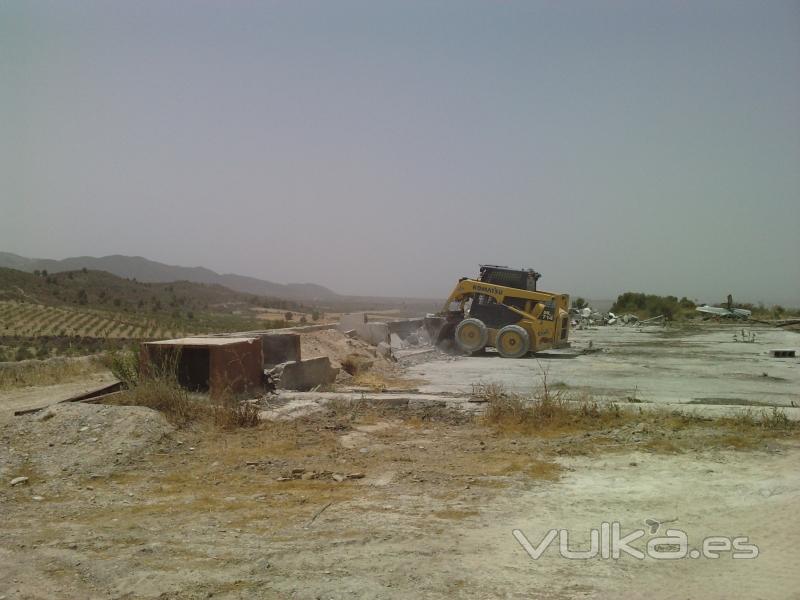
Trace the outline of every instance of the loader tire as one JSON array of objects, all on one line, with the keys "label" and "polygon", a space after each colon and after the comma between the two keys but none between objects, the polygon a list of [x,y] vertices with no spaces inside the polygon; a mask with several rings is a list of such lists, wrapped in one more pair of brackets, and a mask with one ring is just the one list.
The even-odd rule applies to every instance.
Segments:
[{"label": "loader tire", "polygon": [[496,337],[495,347],[502,358],[520,358],[526,355],[530,349],[530,338],[528,332],[523,328],[517,325],[508,325],[499,330]]},{"label": "loader tire", "polygon": [[470,354],[478,351],[484,348],[488,340],[488,330],[485,324],[478,319],[473,318],[469,318],[460,322],[455,330],[455,340],[458,347],[463,351]]}]

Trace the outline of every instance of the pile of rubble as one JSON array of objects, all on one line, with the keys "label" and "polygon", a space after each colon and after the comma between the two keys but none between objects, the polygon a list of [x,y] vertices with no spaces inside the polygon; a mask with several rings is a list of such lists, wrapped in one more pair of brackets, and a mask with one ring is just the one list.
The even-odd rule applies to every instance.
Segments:
[{"label": "pile of rubble", "polygon": [[366,313],[343,314],[337,329],[349,337],[374,345],[379,356],[392,360],[397,353],[417,348],[426,349],[431,347],[431,339],[425,327],[423,318],[400,319],[392,321],[383,321],[379,322],[369,321]]},{"label": "pile of rubble", "polygon": [[660,315],[649,319],[641,319],[636,315],[629,313],[622,315],[616,315],[614,312],[602,313],[588,306],[581,308],[574,307],[570,309],[571,322],[572,328],[580,330],[596,326],[619,325],[631,326],[664,324],[666,320],[664,315]]},{"label": "pile of rubble", "polygon": [[141,363],[144,369],[157,369],[176,357],[183,385],[195,391],[207,391],[212,398],[232,394],[257,393],[265,388],[305,391],[332,384],[354,370],[347,365],[358,364],[376,370],[390,366],[395,360],[395,353],[431,344],[422,318],[380,322],[370,322],[365,313],[344,314],[338,326],[314,326],[303,328],[243,332],[147,342],[141,346]]}]

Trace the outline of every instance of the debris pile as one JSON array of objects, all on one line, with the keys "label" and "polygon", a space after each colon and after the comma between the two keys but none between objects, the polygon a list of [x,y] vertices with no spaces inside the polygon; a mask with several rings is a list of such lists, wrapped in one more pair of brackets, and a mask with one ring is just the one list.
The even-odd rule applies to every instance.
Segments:
[{"label": "debris pile", "polygon": [[329,357],[332,367],[341,368],[343,364],[354,356],[373,362],[372,367],[379,369],[390,365],[392,361],[378,355],[375,345],[356,338],[351,337],[339,330],[333,329],[305,333],[300,336],[301,352],[303,359],[321,357]]},{"label": "debris pile", "polygon": [[431,346],[431,340],[427,331],[424,326],[412,331],[404,337],[397,333],[390,333],[390,345],[393,350],[404,350],[412,348]]},{"label": "debris pile", "polygon": [[149,408],[133,406],[115,406],[79,403],[55,404],[38,413],[17,417],[0,427],[0,443],[6,450],[0,454],[0,479],[11,481],[34,473],[29,484],[41,483],[41,479],[60,479],[65,475],[107,476],[156,444],[174,429],[162,414]]},{"label": "debris pile", "polygon": [[571,320],[571,324],[574,329],[581,330],[597,326],[615,325],[636,326],[666,324],[666,319],[665,315],[660,315],[646,319],[640,319],[637,315],[629,313],[622,315],[617,315],[613,312],[609,312],[604,314],[587,306],[579,309],[574,307],[570,309]]}]

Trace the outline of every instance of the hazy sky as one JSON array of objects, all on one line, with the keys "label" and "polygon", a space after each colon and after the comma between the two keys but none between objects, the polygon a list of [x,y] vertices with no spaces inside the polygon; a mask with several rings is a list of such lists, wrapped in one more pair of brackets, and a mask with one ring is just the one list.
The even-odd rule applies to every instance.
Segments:
[{"label": "hazy sky", "polygon": [[74,1],[0,3],[0,249],[34,257],[125,254],[281,281],[314,281],[342,293],[439,297],[446,295],[459,276],[476,274],[479,262],[533,267],[543,273],[542,288],[605,299],[628,289],[720,301],[730,292],[739,300],[800,305],[800,1],[624,2],[406,1],[322,2]]}]

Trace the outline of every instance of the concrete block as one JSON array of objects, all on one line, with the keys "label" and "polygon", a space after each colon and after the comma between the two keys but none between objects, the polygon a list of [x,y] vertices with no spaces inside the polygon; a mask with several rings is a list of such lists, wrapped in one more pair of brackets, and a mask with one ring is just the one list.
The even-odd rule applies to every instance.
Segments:
[{"label": "concrete block", "polygon": [[257,393],[263,389],[263,368],[262,347],[258,337],[227,337],[200,336],[194,337],[143,343],[140,348],[140,368],[142,374],[150,373],[177,358],[177,377],[180,385],[193,391],[208,392],[212,398],[224,397],[230,394]]},{"label": "concrete block", "polygon": [[366,326],[367,330],[366,335],[366,341],[376,346],[382,342],[390,344],[390,333],[388,325],[386,323],[377,322],[373,323],[367,323]]},{"label": "concrete block", "polygon": [[793,349],[773,349],[769,351],[771,357],[776,358],[792,358],[796,356],[796,351]]},{"label": "concrete block", "polygon": [[264,367],[273,366],[282,363],[301,360],[301,354],[300,335],[296,333],[291,333],[277,332],[262,336],[263,361]]},{"label": "concrete block", "polygon": [[366,313],[361,312],[359,313],[350,313],[341,315],[338,327],[339,331],[345,332],[350,330],[354,330],[358,333],[364,332],[367,321],[367,317]]},{"label": "concrete block", "polygon": [[334,383],[340,369],[332,367],[328,356],[304,360],[287,362],[276,366],[271,372],[273,379],[277,379],[277,389],[309,390],[319,385]]}]

